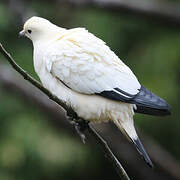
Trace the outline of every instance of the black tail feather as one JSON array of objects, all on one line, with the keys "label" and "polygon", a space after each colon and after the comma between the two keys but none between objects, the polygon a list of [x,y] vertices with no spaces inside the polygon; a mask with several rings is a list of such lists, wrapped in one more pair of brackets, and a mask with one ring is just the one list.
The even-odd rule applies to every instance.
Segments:
[{"label": "black tail feather", "polygon": [[129,140],[134,144],[139,153],[143,158],[148,165],[148,166],[152,168],[153,166],[153,164],[147,153],[140,140],[137,135],[136,138],[131,137],[127,132],[125,129],[120,128],[122,132],[128,139]]},{"label": "black tail feather", "polygon": [[149,157],[142,144],[139,138],[137,136],[137,139],[132,139],[132,140],[138,151],[142,156],[147,164],[152,168],[153,166],[153,164]]}]

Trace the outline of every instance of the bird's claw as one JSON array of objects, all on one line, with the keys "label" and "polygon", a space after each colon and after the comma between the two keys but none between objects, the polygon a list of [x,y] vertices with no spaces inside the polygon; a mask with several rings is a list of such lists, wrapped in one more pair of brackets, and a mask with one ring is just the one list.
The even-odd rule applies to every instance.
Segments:
[{"label": "bird's claw", "polygon": [[67,118],[71,125],[72,123],[72,126],[74,122],[74,118],[71,116],[67,116]]},{"label": "bird's claw", "polygon": [[80,137],[82,142],[83,142],[84,145],[86,141],[86,137],[84,133],[82,132],[86,130],[88,126],[88,122],[83,120],[76,120],[71,116],[69,116],[67,117],[71,125],[73,125],[77,133]]},{"label": "bird's claw", "polygon": [[81,129],[81,125],[80,124],[75,122],[74,126],[76,131],[80,137],[82,142],[83,142],[84,145],[86,141],[86,136],[85,135],[82,131]]}]

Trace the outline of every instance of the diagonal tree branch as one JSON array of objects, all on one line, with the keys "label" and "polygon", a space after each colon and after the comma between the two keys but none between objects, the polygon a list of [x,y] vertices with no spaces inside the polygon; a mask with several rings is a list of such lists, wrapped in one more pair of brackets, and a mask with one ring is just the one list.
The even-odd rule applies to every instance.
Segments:
[{"label": "diagonal tree branch", "polygon": [[16,63],[9,53],[8,53],[2,45],[0,42],[0,51],[1,53],[8,61],[17,72],[22,75],[24,79],[28,81],[35,86],[40,90],[46,94],[49,98],[58,104],[62,107],[71,115],[75,118],[77,118],[77,117],[76,113],[72,110],[73,109],[65,104],[65,103],[58,99],[58,97],[54,95],[48,90],[42,86],[39,82],[32,77]]},{"label": "diagonal tree branch", "polygon": [[[16,63],[9,53],[8,53],[2,45],[0,42],[0,52],[12,66],[16,71],[24,77],[24,79],[28,81],[35,86],[44,93],[52,100],[65,109],[68,114],[76,120],[82,119],[77,116],[77,115],[72,109],[72,108],[68,106],[49,91],[41,85],[38,81],[33,78],[25,71],[19,66]],[[117,172],[119,176],[122,180],[130,180],[126,172],[118,160],[112,152],[105,140],[90,126],[88,125],[87,129],[93,136],[98,144],[101,145],[102,148],[106,158],[107,156],[109,160],[113,165]]]},{"label": "diagonal tree branch", "polygon": [[112,162],[112,163],[114,167],[114,168],[118,167],[122,170],[121,171],[117,171],[118,174],[122,179],[123,180],[129,179],[129,177],[128,177],[126,172],[121,164],[116,157],[112,152],[107,143],[97,132],[91,125],[89,128],[90,135],[91,134],[92,134],[96,140],[101,146],[102,147],[103,147],[104,154],[108,154],[106,155],[110,154],[111,155],[106,157]]},{"label": "diagonal tree branch", "polygon": [[[158,0],[152,0],[148,1],[140,0],[65,0],[66,4],[67,2],[76,6],[86,6],[90,5],[98,7],[104,9],[120,12],[127,12],[131,14],[134,14],[141,15],[141,17],[145,17],[144,16],[152,18],[156,20],[157,21],[162,22],[162,21],[170,25],[176,25],[174,26],[180,25],[180,13],[179,9],[180,7],[180,3],[178,2],[174,2]],[[58,0],[59,2],[63,2],[65,1],[63,0]]]},{"label": "diagonal tree branch", "polygon": [[[147,1],[141,0],[57,0],[53,2],[59,3],[62,7],[62,3],[75,6],[78,7],[87,7],[91,6],[96,7],[110,11],[121,13],[126,13],[134,15],[139,15],[140,19],[141,18],[147,17],[154,20],[153,22],[163,23],[164,24],[172,26],[180,26],[180,13],[179,9],[180,7],[180,3],[175,1],[171,2],[172,1],[154,0],[145,0]],[[8,1],[4,0],[4,3],[8,6],[9,12],[13,14],[14,18],[14,20],[18,22],[19,23],[23,23],[22,21],[31,15],[37,14],[22,0],[10,0]],[[20,19],[22,20],[19,22],[19,18]]]}]

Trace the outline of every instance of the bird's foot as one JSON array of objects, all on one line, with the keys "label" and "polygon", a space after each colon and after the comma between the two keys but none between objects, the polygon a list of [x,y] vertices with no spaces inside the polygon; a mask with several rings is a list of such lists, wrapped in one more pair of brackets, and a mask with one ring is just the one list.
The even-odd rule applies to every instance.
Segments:
[{"label": "bird's foot", "polygon": [[77,133],[80,137],[82,142],[83,142],[84,145],[86,141],[86,137],[84,133],[82,132],[85,131],[88,127],[88,123],[90,122],[82,120],[81,119],[77,120],[75,120],[72,116],[68,116],[68,119],[71,125],[73,125]]},{"label": "bird's foot", "polygon": [[73,125],[76,131],[80,137],[82,142],[83,142],[84,145],[86,141],[86,136],[85,135],[82,131],[81,129],[81,125],[77,122],[76,123],[74,120]]}]

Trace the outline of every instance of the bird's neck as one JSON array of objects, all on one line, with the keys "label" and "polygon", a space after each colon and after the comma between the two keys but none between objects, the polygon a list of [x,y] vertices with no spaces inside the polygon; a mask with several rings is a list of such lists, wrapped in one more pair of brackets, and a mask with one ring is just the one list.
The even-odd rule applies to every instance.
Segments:
[{"label": "bird's neck", "polygon": [[42,33],[39,37],[34,38],[34,40],[32,40],[34,48],[38,47],[42,46],[40,47],[44,46],[43,47],[48,45],[56,40],[62,36],[63,36],[63,34],[67,31],[66,29],[57,27],[58,28],[53,28],[48,30],[46,33]]}]

